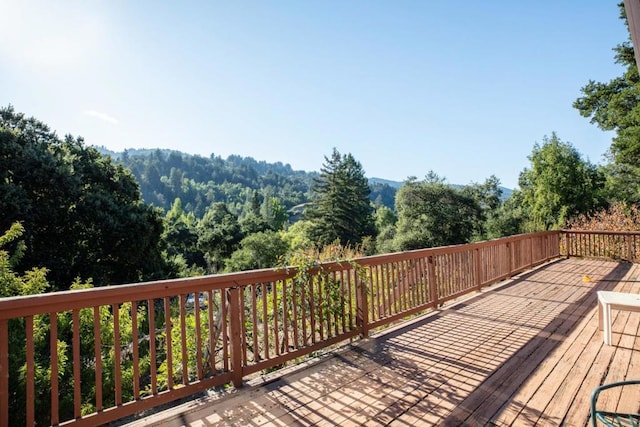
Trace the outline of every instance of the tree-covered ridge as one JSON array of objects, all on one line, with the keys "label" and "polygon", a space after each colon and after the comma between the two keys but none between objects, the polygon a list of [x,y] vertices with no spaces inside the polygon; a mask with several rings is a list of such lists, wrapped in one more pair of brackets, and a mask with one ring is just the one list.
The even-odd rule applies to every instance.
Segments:
[{"label": "tree-covered ridge", "polygon": [[252,158],[233,155],[225,159],[212,154],[209,158],[182,153],[176,150],[155,150],[127,150],[122,153],[114,153],[106,151],[117,162],[132,172],[139,184],[144,201],[169,211],[175,199],[181,199],[183,209],[187,212],[193,212],[199,219],[203,216],[208,206],[217,202],[224,202],[235,215],[242,213],[244,205],[254,197],[256,192],[261,204],[273,197],[277,197],[286,209],[305,202],[309,199],[309,187],[313,174],[301,171],[295,171],[289,166],[278,162],[273,164],[257,161]]},{"label": "tree-covered ridge", "polygon": [[[166,149],[130,149],[123,152],[114,152],[102,147],[96,147],[99,151],[131,171],[139,184],[144,201],[168,211],[176,198],[181,198],[182,208],[187,212],[193,212],[196,217],[201,218],[209,205],[218,202],[224,202],[234,214],[241,215],[247,202],[256,197],[261,204],[267,202],[276,197],[286,210],[292,210],[292,215],[299,211],[303,205],[312,200],[312,187],[314,179],[318,177],[318,172],[295,170],[288,164],[280,162],[271,163],[237,155],[231,155],[224,159],[220,155],[211,154],[209,158]],[[375,204],[394,208],[395,194],[401,183],[373,178],[368,180],[371,192],[370,199]]]}]

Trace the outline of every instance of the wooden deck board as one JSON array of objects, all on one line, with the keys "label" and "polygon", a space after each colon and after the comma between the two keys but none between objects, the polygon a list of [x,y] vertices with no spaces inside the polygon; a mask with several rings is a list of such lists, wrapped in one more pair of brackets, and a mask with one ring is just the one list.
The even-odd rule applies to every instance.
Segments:
[{"label": "wooden deck board", "polygon": [[[487,290],[471,298],[384,334],[356,343],[318,363],[293,372],[262,386],[249,386],[230,396],[187,408],[178,407],[137,421],[131,425],[204,426],[221,424],[258,426],[353,425],[381,426],[468,425],[586,425],[589,419],[589,394],[600,383],[640,377],[640,313],[614,312],[613,331],[614,346],[604,346],[598,326],[596,303],[596,290],[613,290],[640,293],[639,266],[603,261],[569,259],[549,263],[502,286]],[[621,408],[639,407],[637,400],[623,393],[609,398]],[[586,274],[591,281],[582,280]]]}]

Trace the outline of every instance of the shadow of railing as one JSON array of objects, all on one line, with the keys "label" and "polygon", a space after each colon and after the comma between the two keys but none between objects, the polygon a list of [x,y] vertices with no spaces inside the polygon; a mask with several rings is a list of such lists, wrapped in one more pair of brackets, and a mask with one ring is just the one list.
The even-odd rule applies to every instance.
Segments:
[{"label": "shadow of railing", "polygon": [[[485,423],[496,417],[505,409],[507,402],[514,404],[510,399],[513,395],[538,368],[538,364],[530,363],[521,363],[535,353],[542,359],[552,353],[584,318],[588,315],[596,303],[596,292],[600,290],[612,290],[628,272],[632,265],[628,263],[619,263],[615,268],[575,301],[571,303],[556,316],[538,333],[523,345],[509,358],[507,363],[500,366],[470,393],[444,421],[444,425],[457,426],[465,423],[470,414],[478,414],[480,407]],[[562,420],[549,418],[545,413],[522,406],[521,417],[531,423],[542,422],[551,425],[560,425]],[[516,286],[519,281],[515,281],[511,286]]]}]

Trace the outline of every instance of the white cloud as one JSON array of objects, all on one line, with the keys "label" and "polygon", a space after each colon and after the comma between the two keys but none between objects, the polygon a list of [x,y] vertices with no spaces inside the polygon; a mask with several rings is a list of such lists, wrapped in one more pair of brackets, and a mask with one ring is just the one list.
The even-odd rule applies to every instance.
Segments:
[{"label": "white cloud", "polygon": [[119,121],[115,118],[105,113],[100,112],[93,110],[87,110],[82,112],[84,113],[82,114],[89,116],[94,117],[112,124],[117,125]]}]

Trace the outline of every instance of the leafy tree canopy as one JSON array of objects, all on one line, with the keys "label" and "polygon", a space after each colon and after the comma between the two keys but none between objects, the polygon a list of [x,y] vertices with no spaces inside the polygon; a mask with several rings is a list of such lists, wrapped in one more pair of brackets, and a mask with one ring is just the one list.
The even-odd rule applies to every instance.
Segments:
[{"label": "leafy tree canopy", "polygon": [[553,132],[550,138],[544,137],[542,145],[535,144],[532,153],[529,157],[532,165],[521,173],[519,180],[524,205],[529,209],[531,216],[531,222],[526,231],[563,227],[567,219],[575,215],[587,213],[604,205],[603,191],[605,182],[604,177],[592,163],[582,159],[581,155],[571,143],[561,141]]},{"label": "leafy tree canopy", "polygon": [[408,250],[465,243],[470,241],[474,234],[477,222],[482,213],[480,205],[475,198],[448,184],[441,178],[431,171],[421,183],[413,177],[408,179],[398,192],[396,198],[396,205],[398,213],[398,220],[394,243],[395,250]]},{"label": "leafy tree canopy", "polygon": [[33,118],[27,118],[10,107],[0,109],[0,229],[7,229],[17,221],[23,225],[26,248],[22,260],[16,267],[20,271],[26,271],[34,267],[45,267],[49,272],[49,278],[54,290],[67,289],[76,277],[93,278],[97,285],[133,282],[166,274],[160,251],[160,238],[162,231],[162,221],[158,212],[142,202],[138,186],[131,174],[121,166],[114,165],[109,158],[100,154],[96,149],[85,146],[83,139],[70,136],[61,139],[43,123]]}]

